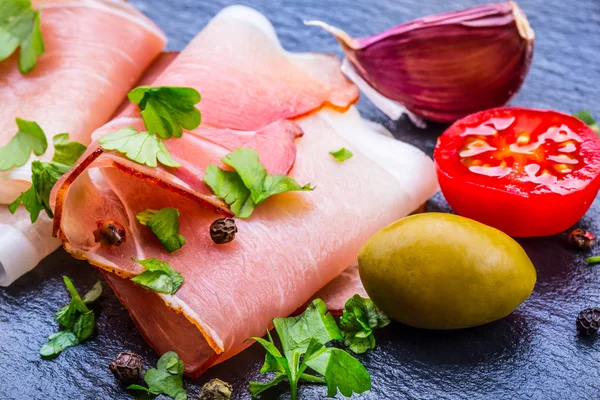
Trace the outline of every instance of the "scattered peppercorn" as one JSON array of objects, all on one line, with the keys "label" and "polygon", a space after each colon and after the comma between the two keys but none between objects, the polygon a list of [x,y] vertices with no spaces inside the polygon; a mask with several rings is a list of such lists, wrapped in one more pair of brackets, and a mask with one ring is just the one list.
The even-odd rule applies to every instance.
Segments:
[{"label": "scattered peppercorn", "polygon": [[118,246],[125,242],[126,238],[126,232],[124,228],[120,223],[110,220],[101,220],[97,222],[97,229],[93,232],[96,243],[101,243],[104,245],[114,246]]},{"label": "scattered peppercorn", "polygon": [[219,379],[215,378],[204,384],[201,390],[200,396],[200,400],[229,400],[231,397],[233,389],[230,384]]},{"label": "scattered peppercorn", "polygon": [[595,235],[587,231],[580,229],[574,229],[570,234],[568,239],[569,243],[581,249],[588,249],[594,244],[595,240]]},{"label": "scattered peppercorn", "polygon": [[116,358],[116,359],[109,364],[109,368],[115,376],[116,378],[125,383],[136,381],[140,379],[142,375],[143,363],[141,357],[135,353],[127,352],[121,352]]},{"label": "scattered peppercorn", "polygon": [[210,229],[210,235],[215,244],[225,244],[230,242],[235,239],[235,235],[238,231],[237,227],[233,218],[221,218],[216,220],[211,224]]},{"label": "scattered peppercorn", "polygon": [[600,309],[596,308],[587,308],[579,313],[576,322],[576,328],[580,335],[588,336],[593,334],[597,332],[600,327]]}]

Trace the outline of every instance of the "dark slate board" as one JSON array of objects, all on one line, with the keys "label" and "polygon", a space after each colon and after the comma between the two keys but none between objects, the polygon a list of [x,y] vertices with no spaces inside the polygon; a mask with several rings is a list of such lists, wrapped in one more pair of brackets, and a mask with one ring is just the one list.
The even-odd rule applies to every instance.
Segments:
[{"label": "dark slate board", "polygon": [[[555,237],[521,240],[538,271],[538,281],[532,296],[509,317],[482,327],[452,332],[432,332],[413,329],[394,323],[388,328],[377,333],[378,349],[360,357],[372,375],[373,389],[357,399],[570,399],[597,398],[600,387],[600,342],[595,338],[581,338],[575,335],[574,323],[577,313],[583,308],[600,305],[600,271],[586,264],[583,253],[573,251],[566,243],[566,234]],[[88,289],[102,276],[85,262],[76,261],[60,249],[9,288],[0,290],[0,399],[127,399],[133,397],[121,388],[107,369],[108,362],[121,351],[128,350],[141,354],[147,365],[154,365],[157,357],[145,343],[115,296],[107,289],[96,307],[98,318],[97,332],[92,340],[70,349],[51,361],[41,360],[37,352],[47,336],[57,330],[52,314],[69,300],[60,276],[68,274],[83,291]],[[600,75],[600,2],[593,0],[570,2],[559,0],[523,0],[522,5],[536,33],[536,48],[531,72],[513,104],[574,112],[586,107],[600,117],[598,82]],[[318,18],[344,28],[355,36],[365,36],[416,17],[481,3],[473,0],[324,1],[320,0],[287,1],[257,0],[241,2],[259,9],[272,20],[285,47],[297,51],[310,50],[340,53],[334,40],[325,33],[302,26],[302,19]],[[222,0],[198,1],[132,0],[134,4],[160,24],[170,39],[169,49],[181,49],[215,13],[231,2]],[[212,369],[196,381],[187,383],[188,392],[196,395],[204,382],[215,376],[230,382],[235,386],[234,399],[248,399],[247,382],[258,378],[264,351],[255,345],[240,355]],[[426,130],[416,129],[406,118],[391,123],[364,99],[358,105],[364,116],[385,124],[400,139],[410,142],[430,153],[443,126],[433,125]],[[600,203],[596,202],[578,226],[600,233]],[[302,399],[321,399],[326,392],[321,386],[302,385],[300,393]],[[438,194],[428,203],[428,210],[450,211],[442,197]],[[287,399],[290,395],[282,388],[263,397]]]}]

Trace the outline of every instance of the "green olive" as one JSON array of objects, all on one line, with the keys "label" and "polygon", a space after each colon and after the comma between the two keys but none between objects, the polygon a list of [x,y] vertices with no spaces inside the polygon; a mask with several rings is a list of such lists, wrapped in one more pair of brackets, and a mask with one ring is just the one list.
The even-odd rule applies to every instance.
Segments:
[{"label": "green olive", "polygon": [[457,329],[482,325],[507,316],[530,296],[536,281],[536,270],[523,248],[513,239],[499,230],[460,216],[441,213],[425,213],[407,217],[392,224],[374,234],[363,247],[358,255],[360,277],[369,296],[380,309],[395,320],[414,327],[430,329]]}]

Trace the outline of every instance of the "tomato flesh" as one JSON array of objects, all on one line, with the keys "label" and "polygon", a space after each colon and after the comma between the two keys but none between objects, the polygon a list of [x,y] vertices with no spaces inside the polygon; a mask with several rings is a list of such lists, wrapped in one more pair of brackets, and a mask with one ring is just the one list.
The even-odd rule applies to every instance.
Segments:
[{"label": "tomato flesh", "polygon": [[586,124],[574,117],[559,112],[509,107],[504,107],[472,114],[454,123],[440,136],[434,153],[439,183],[444,196],[452,208],[459,214],[497,228],[512,236],[522,237],[551,235],[561,232],[576,223],[588,209],[596,196],[600,187],[600,139]]}]

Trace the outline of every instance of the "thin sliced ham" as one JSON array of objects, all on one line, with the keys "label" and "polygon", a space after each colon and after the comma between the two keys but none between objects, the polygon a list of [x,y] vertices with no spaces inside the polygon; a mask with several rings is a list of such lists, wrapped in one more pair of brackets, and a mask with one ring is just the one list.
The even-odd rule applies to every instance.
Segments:
[{"label": "thin sliced ham", "polygon": [[[162,75],[154,82],[152,86],[187,86],[196,88],[201,94],[202,125],[244,131],[256,130],[284,118],[297,118],[326,106],[341,111],[346,110],[358,100],[359,90],[339,71],[339,62],[334,55],[310,53],[288,53],[281,47],[271,23],[261,13],[248,20],[248,10],[242,7],[230,7],[220,14],[224,18],[215,18],[196,36]],[[137,115],[137,109],[133,105],[129,110],[132,115]]]},{"label": "thin sliced ham", "polygon": [[[354,262],[359,248],[375,231],[418,208],[437,188],[432,160],[415,148],[375,132],[371,125],[366,125],[354,107],[354,91],[328,56],[287,53],[280,47],[270,23],[258,12],[238,6],[223,10],[194,41],[175,59],[155,83],[195,87],[204,96],[200,104],[204,123],[202,128],[167,141],[170,153],[183,165],[180,169],[147,168],[93,146],[63,182],[55,187],[55,230],[68,252],[101,268],[120,300],[128,309],[139,330],[157,352],[176,351],[184,361],[186,374],[196,377],[209,367],[232,356],[251,344],[247,337],[264,335],[273,318],[288,316]],[[237,220],[239,233],[229,245],[214,245],[209,234],[209,225],[227,209],[209,195],[200,179],[208,162],[217,162],[223,151],[242,144],[254,146],[271,171],[286,172],[291,152],[295,150],[290,174],[301,184],[309,182],[317,188],[313,192],[281,194],[261,203],[249,220]],[[169,263],[185,277],[185,283],[174,295],[157,294],[141,288],[127,279],[144,270],[130,259],[156,257]],[[169,255],[154,235],[134,218],[140,210],[174,207],[180,210],[180,231],[188,243]],[[106,247],[96,243],[93,234],[97,221],[111,219],[125,227],[127,240],[119,247]],[[250,66],[263,63],[274,71],[292,71],[293,81],[280,74],[249,73],[235,56],[207,60],[207,55],[246,53],[252,47]],[[140,124],[133,107],[94,134],[95,138],[123,126]],[[328,153],[344,146],[355,154],[345,163],[336,162]],[[270,94],[265,98],[254,97],[258,90]]]},{"label": "thin sliced ham", "polygon": [[[0,146],[6,145],[17,131],[15,117],[37,122],[44,131],[50,144],[45,154],[39,157],[32,156],[27,165],[0,173],[0,204],[9,204],[31,185],[31,162],[35,159],[47,161],[53,157],[52,137],[57,134],[67,132],[72,140],[86,144],[90,143],[92,132],[111,118],[126,94],[165,45],[165,37],[157,26],[132,7],[121,1],[99,0],[47,0],[36,2],[41,11],[41,26],[46,52],[40,57],[34,70],[22,76],[17,67],[17,52],[0,64]],[[31,224],[28,213],[20,209],[13,217],[4,206],[0,207],[0,286],[6,286],[31,269],[43,258],[58,247],[61,242],[51,237],[51,222],[42,214],[37,223]]]}]

